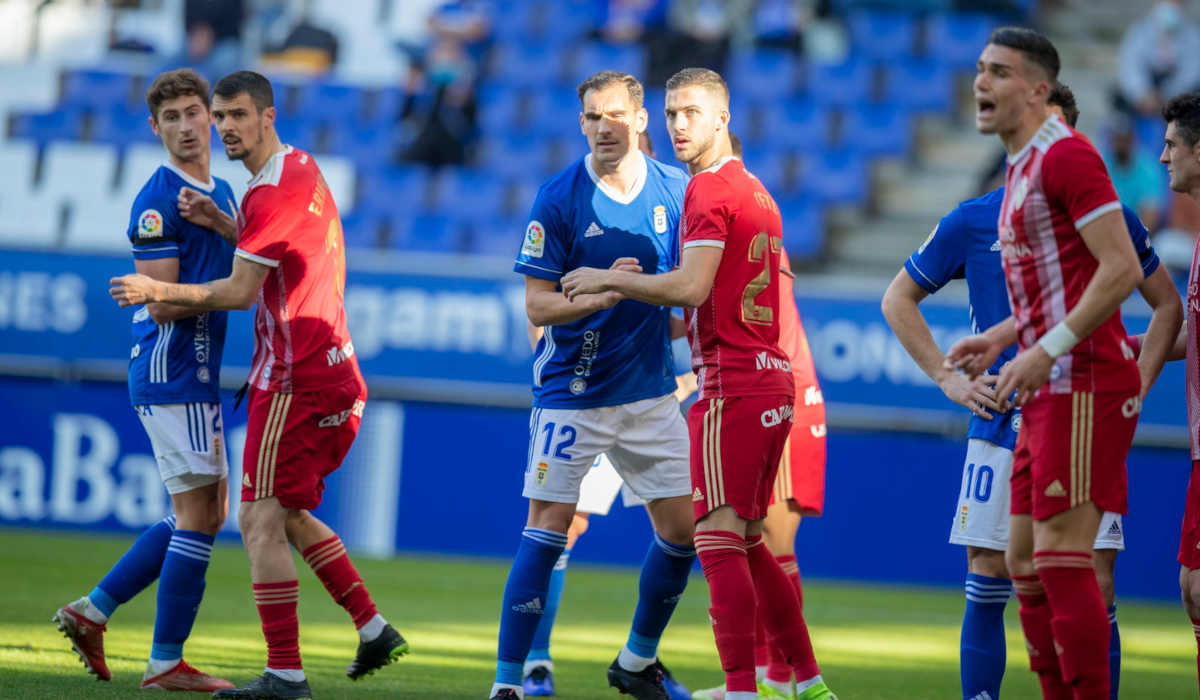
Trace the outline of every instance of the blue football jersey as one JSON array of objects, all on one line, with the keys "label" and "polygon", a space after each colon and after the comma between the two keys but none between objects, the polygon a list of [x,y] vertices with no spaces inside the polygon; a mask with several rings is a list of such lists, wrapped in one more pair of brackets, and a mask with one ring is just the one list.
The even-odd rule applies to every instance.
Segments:
[{"label": "blue football jersey", "polygon": [[[645,272],[663,273],[677,266],[679,254],[678,231],[687,179],[683,171],[643,156],[646,172],[626,197],[603,185],[590,167],[590,154],[574,163],[539,188],[514,270],[521,274],[557,282],[566,272],[579,267],[608,268],[619,257],[636,257]],[[533,406],[548,408],[584,408],[619,405],[674,392],[674,364],[669,335],[670,309],[625,299],[613,307],[566,324],[546,327],[533,362]]]},{"label": "blue football jersey", "polygon": [[[972,332],[979,333],[1011,315],[997,232],[997,224],[1004,193],[1002,187],[977,198],[965,201],[943,218],[923,244],[905,261],[905,268],[914,281],[929,293],[935,293],[951,280],[965,278],[967,283]],[[1013,450],[1020,424],[1018,409],[989,420],[971,414],[968,437],[982,439]],[[1148,231],[1133,211],[1124,206],[1124,216],[1145,277],[1149,276],[1158,268],[1159,260],[1150,244]],[[1017,346],[1013,345],[1001,354],[989,371],[993,374],[1016,355]]]},{"label": "blue football jersey", "polygon": [[[210,311],[158,325],[143,306],[134,313],[132,326],[133,344],[128,375],[131,400],[134,405],[219,401],[219,374],[227,321],[227,311]],[[131,243],[133,257],[138,260],[179,258],[179,283],[201,283],[226,277],[231,273],[234,247],[216,232],[188,222],[178,213],[177,198],[181,188],[187,186],[208,195],[223,212],[236,217],[235,195],[227,182],[216,178],[210,183],[201,183],[169,164],[165,164],[154,173],[134,201],[127,233]]]}]

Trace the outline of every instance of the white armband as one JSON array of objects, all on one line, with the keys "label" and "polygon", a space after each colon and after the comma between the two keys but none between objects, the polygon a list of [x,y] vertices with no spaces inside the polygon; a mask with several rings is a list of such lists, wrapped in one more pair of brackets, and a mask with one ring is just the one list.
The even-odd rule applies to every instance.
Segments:
[{"label": "white armband", "polygon": [[1059,323],[1051,329],[1037,341],[1052,358],[1056,358],[1070,351],[1080,340],[1064,321]]}]

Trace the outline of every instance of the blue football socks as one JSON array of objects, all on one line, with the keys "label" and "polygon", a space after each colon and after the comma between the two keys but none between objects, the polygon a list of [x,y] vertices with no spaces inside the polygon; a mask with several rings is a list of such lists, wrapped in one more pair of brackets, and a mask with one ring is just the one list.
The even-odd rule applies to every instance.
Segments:
[{"label": "blue football socks", "polygon": [[551,662],[550,640],[557,612],[563,592],[571,549],[564,549],[553,569],[550,579],[544,607],[544,612],[535,632],[530,651],[526,658],[526,667],[533,662]]},{"label": "blue football socks", "polygon": [[656,660],[658,643],[687,584],[689,575],[696,557],[696,550],[688,545],[679,545],[668,542],[655,533],[644,560],[639,581],[639,596],[628,640],[619,658],[620,666],[637,673]]},{"label": "blue football socks", "polygon": [[107,617],[112,615],[118,606],[127,602],[153,582],[160,574],[167,548],[175,528],[175,516],[171,515],[150,527],[141,535],[88,596],[90,603]]},{"label": "blue football socks", "polygon": [[1009,579],[988,577],[976,574],[968,574],[966,578],[966,604],[960,637],[960,671],[962,690],[964,700],[974,700],[978,698],[998,699],[1006,663],[1006,651],[1004,621],[1003,617],[1005,608],[1012,591],[1012,584]]},{"label": "blue football socks", "polygon": [[526,527],[523,532],[520,545],[513,562],[504,592],[500,624],[497,665],[493,695],[497,686],[518,688],[522,686],[524,664],[539,624],[544,616],[551,574],[566,545],[566,534],[542,529]]},{"label": "blue football socks", "polygon": [[157,609],[152,647],[150,658],[156,661],[168,661],[182,658],[182,646],[190,634],[205,588],[205,575],[210,559],[214,536],[196,531],[176,530],[172,536],[162,566],[157,595]]}]

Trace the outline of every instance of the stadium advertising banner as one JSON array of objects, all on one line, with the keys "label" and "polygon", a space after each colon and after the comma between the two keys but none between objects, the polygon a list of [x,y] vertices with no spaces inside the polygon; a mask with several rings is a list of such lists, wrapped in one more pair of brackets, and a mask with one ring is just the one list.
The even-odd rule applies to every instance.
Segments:
[{"label": "stadium advertising banner", "polygon": [[[521,408],[528,406],[532,356],[526,335],[523,284],[503,260],[486,263],[447,256],[406,256],[395,258],[351,252],[345,305],[355,350],[374,397]],[[0,258],[0,374],[123,380],[128,361],[132,310],[118,308],[107,293],[107,279],[133,269],[129,258],[7,251]],[[914,430],[956,435],[965,432],[966,412],[949,402],[908,356],[878,311],[881,290],[834,290],[802,282],[797,284],[798,301],[833,426],[882,430]],[[1170,364],[1143,407],[1139,443],[1186,446],[1182,363]],[[936,341],[944,348],[969,332],[967,303],[950,290],[922,304]],[[227,387],[240,387],[252,354],[251,319],[246,311],[231,314],[222,380]],[[1125,316],[1131,332],[1145,326],[1144,303],[1134,300]]]}]

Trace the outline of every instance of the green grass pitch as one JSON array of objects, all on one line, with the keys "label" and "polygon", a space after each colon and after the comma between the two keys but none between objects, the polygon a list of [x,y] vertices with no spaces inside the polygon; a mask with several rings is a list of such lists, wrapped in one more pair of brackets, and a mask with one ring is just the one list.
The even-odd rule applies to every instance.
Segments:
[{"label": "green grass pitch", "polygon": [[[427,557],[372,560],[360,557],[356,562],[381,610],[411,642],[412,654],[358,683],[347,680],[343,673],[358,641],[350,621],[300,560],[302,654],[315,698],[477,699],[486,697],[492,677],[499,600],[507,570],[506,562]],[[153,587],[119,610],[110,623],[105,645],[114,680],[103,684],[89,677],[49,619],[58,606],[87,592],[131,542],[130,538],[0,531],[0,698],[111,698],[140,696],[138,686],[150,645],[154,610]],[[958,628],[963,602],[960,591],[889,587],[814,581],[806,583],[806,613],[825,678],[843,700],[896,700],[958,697]],[[636,594],[636,571],[572,565],[553,641],[559,698],[581,700],[618,697],[604,682],[604,671],[624,641]],[[265,652],[253,603],[245,556],[240,549],[228,545],[215,548],[204,604],[184,655],[199,668],[241,684],[261,672]],[[1178,606],[1124,602],[1119,607],[1124,654],[1122,699],[1196,698],[1195,645],[1187,618]],[[707,592],[703,578],[696,575],[659,650],[665,662],[689,688],[708,687],[722,681],[706,612]],[[1004,698],[1038,698],[1033,677],[1028,671],[1014,603],[1008,610],[1009,663]]]}]

